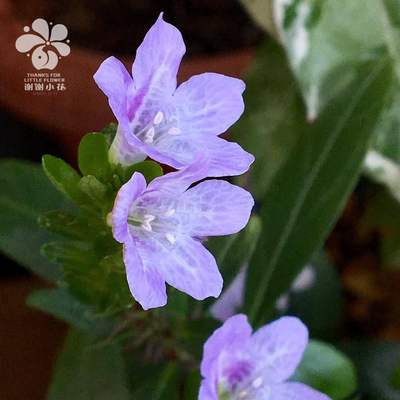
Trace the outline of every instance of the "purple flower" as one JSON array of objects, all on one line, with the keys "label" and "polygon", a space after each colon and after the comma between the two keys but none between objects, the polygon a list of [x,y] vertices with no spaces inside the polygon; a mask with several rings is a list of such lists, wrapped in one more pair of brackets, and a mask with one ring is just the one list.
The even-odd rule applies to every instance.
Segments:
[{"label": "purple flower", "polygon": [[222,279],[214,258],[199,241],[200,237],[232,234],[242,229],[247,223],[254,203],[250,193],[223,180],[206,180],[190,188],[193,183],[202,179],[206,176],[208,169],[207,163],[201,159],[193,164],[177,172],[170,173],[155,179],[146,187],[146,181],[141,173],[134,173],[129,182],[122,186],[117,195],[111,217],[114,238],[123,244],[124,259],[129,287],[134,298],[146,309],[165,305],[167,300],[165,282],[178,289],[200,300],[210,296],[218,297],[222,288]]},{"label": "purple flower", "polygon": [[308,330],[300,320],[294,317],[284,317],[264,326],[253,333],[245,315],[239,314],[228,319],[223,326],[215,331],[205,344],[201,369],[203,379],[200,389],[199,400],[251,400],[330,400],[327,396],[301,383],[286,382],[291,376],[300,362],[308,342]]},{"label": "purple flower", "polygon": [[185,47],[181,34],[178,29],[163,20],[161,13],[155,24],[151,27],[137,50],[131,77],[121,62],[114,57],[110,57],[103,62],[94,76],[96,83],[107,96],[111,107],[119,123],[117,135],[111,148],[111,156],[115,162],[125,165],[143,160],[147,155],[157,161],[179,169],[194,162],[200,153],[207,152],[210,162],[208,176],[223,176],[238,175],[246,172],[255,158],[236,144],[217,137],[237,121],[244,109],[242,96],[245,86],[241,80],[215,73],[205,73],[194,76],[177,88],[177,72],[182,58],[185,52]]}]

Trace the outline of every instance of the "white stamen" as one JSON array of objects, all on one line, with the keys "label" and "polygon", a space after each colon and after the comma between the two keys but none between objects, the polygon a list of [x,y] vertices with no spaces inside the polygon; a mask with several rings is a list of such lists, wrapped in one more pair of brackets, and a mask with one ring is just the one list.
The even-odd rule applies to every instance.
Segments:
[{"label": "white stamen", "polygon": [[154,127],[150,127],[152,128],[149,128],[145,135],[144,140],[145,143],[152,143],[154,138],[155,132],[155,131]]},{"label": "white stamen", "polygon": [[166,233],[165,236],[168,241],[173,245],[176,241],[176,240],[175,236],[171,233]]},{"label": "white stamen", "polygon": [[163,121],[164,117],[164,116],[163,112],[160,111],[159,110],[154,118],[153,123],[156,125],[158,125]]},{"label": "white stamen", "polygon": [[141,227],[145,230],[149,232],[153,231],[152,230],[151,222],[155,219],[155,216],[154,216],[150,214],[146,214],[145,216],[144,214],[144,220],[142,224],[141,223]]},{"label": "white stamen", "polygon": [[155,218],[155,216],[150,214],[145,214],[144,217],[144,221],[147,222],[152,222]]},{"label": "white stamen", "polygon": [[256,389],[260,387],[262,385],[263,381],[262,377],[259,377],[252,382],[252,386]]},{"label": "white stamen", "polygon": [[177,127],[172,127],[168,129],[168,134],[173,135],[177,135],[181,134],[181,130]]},{"label": "white stamen", "polygon": [[247,391],[244,390],[240,392],[238,397],[240,398],[238,399],[244,399],[247,395]]},{"label": "white stamen", "polygon": [[142,228],[147,231],[150,232],[152,231],[152,227],[150,223],[148,222],[143,222],[141,225]]},{"label": "white stamen", "polygon": [[175,214],[175,209],[174,209],[170,208],[172,209],[167,210],[165,214],[164,213],[165,217],[169,217]]}]

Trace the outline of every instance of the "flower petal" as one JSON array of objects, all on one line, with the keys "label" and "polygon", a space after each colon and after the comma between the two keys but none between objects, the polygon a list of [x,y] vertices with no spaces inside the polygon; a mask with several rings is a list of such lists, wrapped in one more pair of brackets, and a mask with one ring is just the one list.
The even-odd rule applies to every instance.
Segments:
[{"label": "flower petal", "polygon": [[283,317],[261,328],[254,333],[249,343],[249,352],[256,361],[257,365],[257,374],[267,383],[279,383],[284,381],[291,376],[300,362],[308,342],[308,331],[306,327],[298,318],[292,317]]},{"label": "flower petal", "polygon": [[177,211],[182,216],[182,220],[189,235],[200,237],[226,235],[236,233],[246,226],[249,220],[254,201],[250,193],[240,187],[231,184],[223,180],[210,180],[202,182],[186,191],[183,195]]},{"label": "flower petal", "polygon": [[235,314],[240,307],[242,306],[243,302],[246,273],[247,265],[241,269],[241,270],[230,285],[225,289],[222,294],[214,303],[210,308],[210,312],[213,317],[223,322]]},{"label": "flower petal", "polygon": [[121,243],[123,243],[129,238],[128,225],[128,216],[131,205],[135,201],[137,197],[141,195],[146,188],[146,182],[144,177],[141,173],[135,172],[129,181],[122,186],[117,194],[112,212],[112,226],[114,238]]},{"label": "flower petal", "polygon": [[124,260],[129,288],[134,298],[140,303],[144,310],[152,308],[164,306],[167,302],[166,287],[164,279],[161,276],[154,268],[146,268],[143,264],[138,254],[135,244],[130,237],[129,238],[124,245],[123,252]]},{"label": "flower petal", "polygon": [[60,55],[63,56],[67,56],[69,55],[71,50],[69,45],[63,42],[52,42],[51,45],[56,48]]},{"label": "flower petal", "polygon": [[152,146],[147,146],[143,144],[142,148],[150,157],[160,162],[171,166],[178,169],[190,164],[203,152],[209,160],[209,169],[208,176],[213,177],[230,176],[239,175],[247,171],[254,160],[253,156],[242,149],[239,145],[211,135],[192,135],[183,133],[179,135],[165,135],[156,143]]},{"label": "flower petal", "polygon": [[50,42],[57,41],[62,41],[67,38],[68,32],[68,31],[65,25],[61,24],[58,24],[54,25],[51,31],[50,38]]},{"label": "flower petal", "polygon": [[210,336],[204,345],[203,354],[203,358],[201,364],[201,373],[204,378],[208,378],[214,376],[214,372],[215,365],[222,351],[228,349],[233,349],[243,347],[250,338],[252,331],[252,329],[248,321],[246,316],[241,313],[230,318]]},{"label": "flower petal", "polygon": [[208,161],[204,155],[200,155],[196,161],[190,165],[176,172],[169,173],[154,179],[149,185],[148,189],[176,195],[185,192],[190,185],[207,177],[208,175]]},{"label": "flower petal", "polygon": [[210,379],[203,379],[201,383],[200,387],[198,400],[218,400],[218,395],[216,386],[215,382]]},{"label": "flower petal", "polygon": [[244,82],[238,79],[215,73],[204,73],[193,77],[179,86],[174,95],[175,102],[178,114],[179,126],[184,134],[218,135],[224,132],[234,123],[238,120],[244,110],[244,105],[242,95],[245,88]]},{"label": "flower petal", "polygon": [[114,57],[110,57],[104,60],[96,72],[93,77],[96,83],[108,98],[110,106],[114,114],[119,121],[127,121],[127,110],[128,92],[132,90],[133,82],[131,77],[122,62]]},{"label": "flower petal", "polygon": [[46,20],[42,19],[43,18],[39,18],[32,22],[32,29],[36,32],[40,34],[46,41],[49,40],[49,26]]},{"label": "flower petal", "polygon": [[33,34],[27,33],[29,34],[24,34],[19,37],[16,41],[15,45],[17,50],[20,52],[24,53],[29,51],[36,46],[40,45],[45,43],[45,40],[39,36],[35,34]]},{"label": "flower petal", "polygon": [[113,141],[109,151],[109,155],[110,161],[116,164],[120,164],[123,166],[129,166],[142,161],[146,159],[147,155],[138,148],[133,146],[129,143],[127,141],[121,124],[119,124],[117,130],[116,134]]},{"label": "flower petal", "polygon": [[[328,396],[318,391],[317,391],[302,383],[289,382],[284,384],[275,385],[270,388],[270,396],[267,398],[270,400],[331,400]],[[253,398],[256,400],[263,400],[267,397],[263,397],[261,392],[259,397],[257,396]]]},{"label": "flower petal", "polygon": [[234,176],[243,174],[247,171],[254,160],[254,156],[242,149],[237,143],[229,142],[218,137],[213,137],[207,136],[202,138],[198,137],[194,139],[199,150],[205,152],[209,160],[209,177]]},{"label": "flower petal", "polygon": [[135,60],[132,68],[132,72],[135,82],[136,89],[147,86],[156,87],[165,93],[172,94],[176,87],[176,76],[182,58],[186,50],[181,33],[177,28],[163,20],[163,13],[161,13],[155,23],[147,33],[143,41],[137,50]]},{"label": "flower petal", "polygon": [[222,289],[222,278],[219,272],[214,258],[204,247],[201,243],[189,237],[181,236],[174,236],[174,243],[171,243],[166,236],[166,234],[150,235],[144,238],[139,238],[135,239],[140,257],[145,268],[156,268],[165,281],[175,288],[188,294],[198,300],[202,300],[211,296],[218,297]]}]

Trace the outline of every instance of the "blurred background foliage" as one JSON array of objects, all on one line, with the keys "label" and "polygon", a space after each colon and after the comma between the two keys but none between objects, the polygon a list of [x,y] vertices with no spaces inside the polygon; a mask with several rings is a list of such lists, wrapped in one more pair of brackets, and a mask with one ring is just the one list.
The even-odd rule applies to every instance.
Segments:
[{"label": "blurred background foliage", "polygon": [[[175,1],[167,6],[158,2],[124,2],[118,21],[104,22],[112,14],[103,1],[91,9],[84,0],[64,7],[54,4],[45,9],[53,18],[65,18],[80,45],[108,52],[133,53],[128,37],[137,43],[162,8],[168,20],[182,28],[190,54],[209,55],[247,47],[255,51],[246,74],[245,114],[230,132],[230,137],[256,156],[251,172],[234,180],[251,191],[256,199],[255,213],[246,230],[232,237],[212,239],[206,243],[216,256],[227,288],[241,270],[246,269],[244,292],[237,309],[247,314],[255,328],[281,314],[297,315],[308,325],[313,338],[293,379],[301,380],[330,395],[334,399],[400,400],[400,308],[398,298],[400,279],[400,0],[242,0],[229,2]],[[42,164],[56,191],[38,164],[8,159],[0,161],[1,203],[0,248],[4,255],[53,284],[30,294],[27,304],[57,317],[71,326],[58,360],[48,394],[48,399],[110,399],[147,399],[151,390],[152,399],[196,399],[199,380],[198,362],[205,339],[219,323],[208,313],[213,301],[198,303],[171,289],[167,308],[143,314],[132,300],[127,289],[118,246],[114,244],[105,220],[117,190],[133,170],[111,171],[107,159],[107,146],[116,126],[111,125],[102,132],[87,135],[81,140],[78,155],[79,172],[58,158],[46,156]],[[147,162],[136,166],[149,180],[161,173],[154,164]],[[93,40],[112,26],[120,28],[101,43]],[[313,278],[306,284],[297,281],[306,265]],[[98,25],[89,32],[82,21],[92,21],[98,15]],[[28,18],[27,11],[18,7],[20,18]],[[141,29],[128,22],[136,15]]]}]

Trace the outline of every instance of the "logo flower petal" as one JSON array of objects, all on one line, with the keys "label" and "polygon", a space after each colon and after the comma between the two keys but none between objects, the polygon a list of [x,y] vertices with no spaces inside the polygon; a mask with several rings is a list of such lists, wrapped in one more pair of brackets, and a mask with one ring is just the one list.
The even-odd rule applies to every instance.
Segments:
[{"label": "logo flower petal", "polygon": [[58,52],[61,56],[68,56],[70,53],[70,46],[65,43],[61,42],[51,42],[51,46],[55,47]]},{"label": "logo flower petal", "polygon": [[45,44],[45,40],[41,37],[35,34],[33,34],[27,33],[29,34],[24,34],[19,37],[16,41],[15,45],[17,50],[22,53],[28,52],[29,51],[33,48],[41,44]]},{"label": "logo flower petal", "polygon": [[48,49],[44,49],[46,45],[43,45],[36,48],[33,52],[31,58],[32,63],[35,68],[39,70],[43,69],[47,69],[52,70],[57,66],[58,62],[58,55],[53,51]]},{"label": "logo flower petal", "polygon": [[66,39],[68,34],[68,31],[65,25],[61,24],[57,24],[52,27],[50,37],[50,42],[57,41],[62,41]]},{"label": "logo flower petal", "polygon": [[47,42],[49,39],[49,26],[46,20],[42,19],[43,18],[39,18],[32,22],[32,28],[35,32],[39,33]]}]

